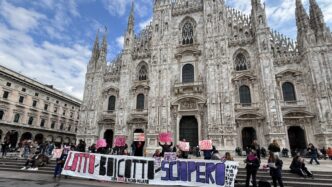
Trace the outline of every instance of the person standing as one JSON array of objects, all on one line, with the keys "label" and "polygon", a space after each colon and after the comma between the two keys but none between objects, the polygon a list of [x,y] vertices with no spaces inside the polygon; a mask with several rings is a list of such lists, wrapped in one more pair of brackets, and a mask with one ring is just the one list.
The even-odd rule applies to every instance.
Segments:
[{"label": "person standing", "polygon": [[6,157],[7,152],[9,147],[9,143],[5,140],[2,144],[2,157]]},{"label": "person standing", "polygon": [[159,146],[163,147],[162,148],[161,155],[161,157],[164,157],[164,153],[167,152],[172,152],[171,146],[172,147],[173,146],[173,142],[166,142],[162,144],[160,143],[162,142],[159,142]]},{"label": "person standing", "polygon": [[139,142],[135,142],[135,151],[134,156],[143,156],[144,146],[145,142],[137,141]]},{"label": "person standing", "polygon": [[311,142],[308,147],[308,149],[307,149],[311,156],[311,159],[309,163],[312,164],[313,160],[315,161],[318,166],[320,164],[317,159],[318,151],[316,147],[314,147],[314,146]]},{"label": "person standing", "polygon": [[85,152],[86,146],[85,142],[81,139],[80,141],[79,139],[79,143],[77,147],[77,151],[80,152]]},{"label": "person standing", "polygon": [[250,149],[247,157],[245,161],[244,161],[246,164],[246,174],[247,172],[246,179],[246,187],[249,187],[250,178],[252,177],[252,181],[253,187],[257,187],[256,177],[257,173],[258,170],[260,165],[260,161],[257,156],[254,150]]},{"label": "person standing", "polygon": [[215,151],[212,149],[210,150],[203,150],[204,160],[211,160],[212,156]]},{"label": "person standing", "polygon": [[261,157],[260,146],[255,138],[252,143],[251,148],[255,150],[258,158],[259,159],[261,160]]},{"label": "person standing", "polygon": [[277,180],[278,182],[280,187],[283,187],[282,174],[282,168],[283,164],[282,160],[280,160],[278,155],[276,155],[271,152],[268,161],[268,165],[270,169],[270,174],[272,178],[274,187],[277,187]]},{"label": "person standing", "polygon": [[275,154],[279,154],[279,153],[281,150],[279,145],[277,141],[278,140],[273,140],[273,142],[269,145],[268,149],[269,151],[274,153]]},{"label": "person standing", "polygon": [[[189,151],[185,150],[181,150],[182,154],[181,154],[183,159],[188,159],[189,155]],[[182,142],[186,142],[186,139],[182,139]]]}]

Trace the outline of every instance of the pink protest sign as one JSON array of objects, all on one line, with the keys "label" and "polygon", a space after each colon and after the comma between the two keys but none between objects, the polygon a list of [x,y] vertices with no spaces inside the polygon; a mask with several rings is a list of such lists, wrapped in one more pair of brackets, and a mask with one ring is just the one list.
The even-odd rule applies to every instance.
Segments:
[{"label": "pink protest sign", "polygon": [[134,133],[134,141],[141,141],[141,142],[145,141],[145,134],[143,133]]},{"label": "pink protest sign", "polygon": [[180,141],[179,144],[178,144],[181,151],[189,151],[190,150],[190,146],[189,142],[184,142]]},{"label": "pink protest sign", "polygon": [[53,154],[53,158],[60,158],[62,154],[63,150],[64,149],[54,149]]},{"label": "pink protest sign", "polygon": [[126,142],[126,137],[124,136],[116,136],[115,138],[114,145],[117,146],[125,146]]},{"label": "pink protest sign", "polygon": [[166,142],[164,143],[168,142],[172,142],[172,133],[166,132],[168,133],[160,133],[159,136],[159,141],[162,142]]},{"label": "pink protest sign", "polygon": [[200,150],[212,150],[212,140],[201,140],[203,141],[199,141],[199,146]]},{"label": "pink protest sign", "polygon": [[97,149],[107,147],[107,143],[105,139],[99,139],[98,141],[97,139],[96,147]]}]

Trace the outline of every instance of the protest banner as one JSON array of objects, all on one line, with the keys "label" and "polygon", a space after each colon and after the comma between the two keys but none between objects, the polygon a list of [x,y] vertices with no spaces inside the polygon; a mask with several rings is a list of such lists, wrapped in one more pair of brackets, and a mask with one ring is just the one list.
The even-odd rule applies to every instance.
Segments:
[{"label": "protest banner", "polygon": [[164,185],[171,185],[213,187],[233,187],[238,170],[238,162],[228,161],[223,163],[219,161],[195,160],[188,159],[184,160],[180,159],[175,161],[162,160],[160,166],[155,167],[156,162],[154,158],[137,157],[117,155],[105,155],[90,153],[84,153],[71,151],[68,155],[65,165],[62,171],[62,175],[105,181],[139,184]]},{"label": "protest banner", "polygon": [[125,146],[126,142],[126,137],[124,136],[116,136],[115,138],[114,145],[119,147],[124,146]]},{"label": "protest banner", "polygon": [[161,157],[154,157],[155,161],[153,162],[155,163],[154,166],[155,170],[157,168],[159,168],[161,167],[161,163],[162,159]]},{"label": "protest banner", "polygon": [[170,161],[174,161],[178,159],[177,158],[176,152],[165,152],[164,155],[164,160]]},{"label": "protest banner", "polygon": [[63,150],[64,149],[54,149],[53,154],[53,158],[55,158],[56,159],[61,157]]},{"label": "protest banner", "polygon": [[144,142],[145,140],[145,134],[143,133],[134,133],[134,141],[139,141]]},{"label": "protest banner", "polygon": [[181,151],[189,151],[190,150],[190,146],[189,142],[184,142],[180,141],[179,144],[178,144]]},{"label": "protest banner", "polygon": [[199,141],[199,146],[200,150],[212,150],[213,149],[212,144],[212,140],[201,140],[203,141]]},{"label": "protest banner", "polygon": [[172,133],[166,132],[168,133],[160,133],[159,136],[159,141],[165,143],[172,142],[173,141],[172,138]]}]

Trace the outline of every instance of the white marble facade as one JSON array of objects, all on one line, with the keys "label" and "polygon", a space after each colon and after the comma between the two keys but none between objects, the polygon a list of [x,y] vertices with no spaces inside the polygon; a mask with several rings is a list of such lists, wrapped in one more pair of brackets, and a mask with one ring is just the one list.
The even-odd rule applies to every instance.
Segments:
[{"label": "white marble facade", "polygon": [[270,29],[267,22],[265,6],[258,0],[252,0],[252,11],[250,15],[245,15],[235,9],[226,6],[224,0],[154,0],[153,21],[137,35],[133,32],[134,24],[133,8],[128,20],[128,27],[124,37],[124,48],[121,54],[108,65],[106,61],[107,41],[104,35],[101,45],[97,36],[86,76],[85,89],[77,138],[86,140],[88,146],[106,134],[109,142],[116,135],[126,135],[129,146],[133,140],[134,131],[139,129],[145,133],[146,140],[145,144],[147,151],[151,152],[158,147],[156,136],[160,132],[173,132],[175,143],[181,138],[189,139],[192,145],[196,145],[198,140],[212,139],[215,146],[221,150],[233,150],[237,147],[245,147],[255,136],[264,148],[275,138],[284,148],[303,148],[308,142],[321,146],[332,145],[332,47],[331,32],[324,22],[322,13],[316,1],[310,1],[310,17],[303,6],[300,0],[296,0],[296,17],[298,32],[298,37],[296,42],[277,32]]}]

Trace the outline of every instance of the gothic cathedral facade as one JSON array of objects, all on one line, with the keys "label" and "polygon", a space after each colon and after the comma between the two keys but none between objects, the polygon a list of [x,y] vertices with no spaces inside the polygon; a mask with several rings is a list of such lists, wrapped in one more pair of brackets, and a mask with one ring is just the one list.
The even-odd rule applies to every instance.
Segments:
[{"label": "gothic cathedral facade", "polygon": [[324,22],[322,11],[315,0],[310,0],[310,15],[306,12],[300,0],[296,0],[296,19],[298,34],[296,42],[269,28],[267,20],[265,6],[258,0],[252,0],[252,10],[249,16],[225,5],[224,0],[154,0],[153,18],[150,24],[138,34],[134,34],[134,9],[132,8],[124,38],[124,49],[109,65],[106,61],[107,45],[106,36],[104,36],[100,45],[98,35],[94,44],[92,56],[87,68],[84,95],[77,138],[85,140],[88,146],[100,138],[105,138],[111,146],[116,135],[126,135],[128,146],[133,141],[134,133],[144,133],[146,150],[150,153],[159,147],[157,136],[160,132],[172,132],[174,143],[185,138],[192,146],[197,146],[200,140],[211,139],[218,150],[234,151],[236,147],[245,148],[255,139],[265,148],[275,138],[285,149],[304,149],[309,142],[321,147],[332,145],[332,41],[331,32]]}]

